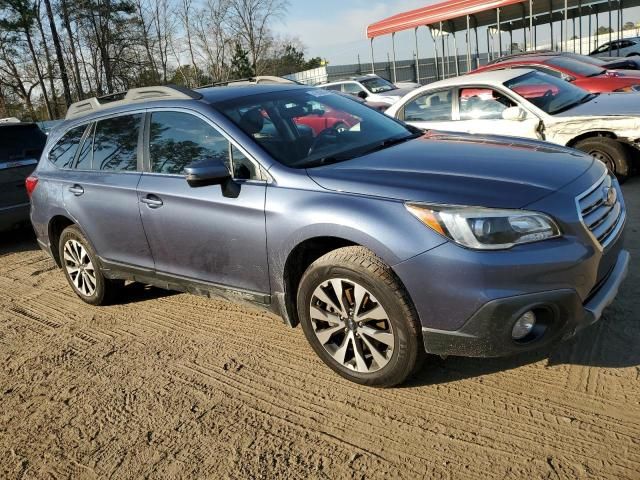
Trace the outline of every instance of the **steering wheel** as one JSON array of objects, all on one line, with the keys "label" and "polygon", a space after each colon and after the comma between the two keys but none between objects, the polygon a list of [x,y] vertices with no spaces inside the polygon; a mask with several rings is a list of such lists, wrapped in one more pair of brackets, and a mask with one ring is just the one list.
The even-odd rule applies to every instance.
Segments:
[{"label": "steering wheel", "polygon": [[337,129],[334,126],[326,128],[319,132],[315,139],[310,147],[307,155],[310,156],[327,143],[334,141],[341,132]]}]

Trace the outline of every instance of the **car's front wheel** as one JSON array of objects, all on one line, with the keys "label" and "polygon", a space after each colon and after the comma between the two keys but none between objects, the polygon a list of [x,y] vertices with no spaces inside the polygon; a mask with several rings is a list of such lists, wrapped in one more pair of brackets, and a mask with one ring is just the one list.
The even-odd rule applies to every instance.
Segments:
[{"label": "car's front wheel", "polygon": [[84,302],[94,305],[102,305],[111,302],[122,283],[121,281],[112,281],[104,277],[100,269],[100,265],[95,251],[77,226],[73,225],[66,228],[62,233],[59,240],[59,255],[65,276],[73,290]]},{"label": "car's front wheel", "polygon": [[424,355],[421,337],[420,324],[409,297],[394,272],[370,251],[362,247],[346,247],[331,252],[316,260],[304,273],[298,291],[297,302],[299,318],[306,337],[318,356],[331,368],[343,377],[360,384],[383,387],[393,386],[403,382],[419,364]]},{"label": "car's front wheel", "polygon": [[575,148],[589,154],[594,158],[604,163],[612,174],[616,175],[621,184],[630,176],[630,165],[631,161],[628,147],[614,139],[606,137],[591,137],[581,140],[575,144]]}]

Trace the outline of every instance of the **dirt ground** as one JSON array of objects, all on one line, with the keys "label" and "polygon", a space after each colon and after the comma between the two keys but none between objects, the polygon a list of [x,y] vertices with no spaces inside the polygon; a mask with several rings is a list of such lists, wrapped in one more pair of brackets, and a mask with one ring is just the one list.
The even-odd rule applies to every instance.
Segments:
[{"label": "dirt ground", "polygon": [[624,186],[629,212],[626,243],[634,258],[629,277],[618,298],[599,323],[551,351],[508,359],[429,358],[423,370],[404,388],[380,390],[357,386],[336,376],[316,358],[299,328],[292,331],[274,316],[230,303],[130,285],[123,304],[95,308],[81,303],[51,260],[40,251],[29,233],[4,234],[0,241],[0,478],[431,478],[471,479],[486,478],[593,478],[640,479],[640,182],[639,177]]}]

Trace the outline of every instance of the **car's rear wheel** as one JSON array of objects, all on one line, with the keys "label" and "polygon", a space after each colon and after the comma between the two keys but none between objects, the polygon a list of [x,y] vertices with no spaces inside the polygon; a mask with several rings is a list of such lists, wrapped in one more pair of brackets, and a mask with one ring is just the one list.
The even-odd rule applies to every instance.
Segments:
[{"label": "car's rear wheel", "polygon": [[604,163],[611,173],[615,174],[621,184],[627,179],[630,173],[631,158],[628,147],[614,139],[606,137],[591,137],[581,140],[575,144],[575,148],[587,153],[596,159]]},{"label": "car's rear wheel", "polygon": [[118,289],[122,285],[121,281],[112,281],[104,277],[95,251],[77,226],[73,225],[66,228],[61,234],[59,242],[59,257],[66,277],[74,292],[85,302],[94,305],[106,304],[113,300]]},{"label": "car's rear wheel", "polygon": [[330,252],[314,262],[303,275],[297,297],[298,314],[306,337],[317,354],[329,367],[344,377],[357,383],[373,386],[388,387],[401,383],[412,373],[424,356],[419,321],[408,295],[392,270],[370,251],[362,247],[347,247]]}]

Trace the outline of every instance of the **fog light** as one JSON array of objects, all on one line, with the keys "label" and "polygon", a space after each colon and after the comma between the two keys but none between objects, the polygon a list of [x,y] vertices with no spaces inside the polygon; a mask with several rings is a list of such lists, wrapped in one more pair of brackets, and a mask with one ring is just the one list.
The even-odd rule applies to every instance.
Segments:
[{"label": "fog light", "polygon": [[522,315],[515,323],[512,330],[512,338],[515,340],[521,340],[527,336],[532,330],[535,325],[536,321],[536,316],[533,311],[528,311]]}]

